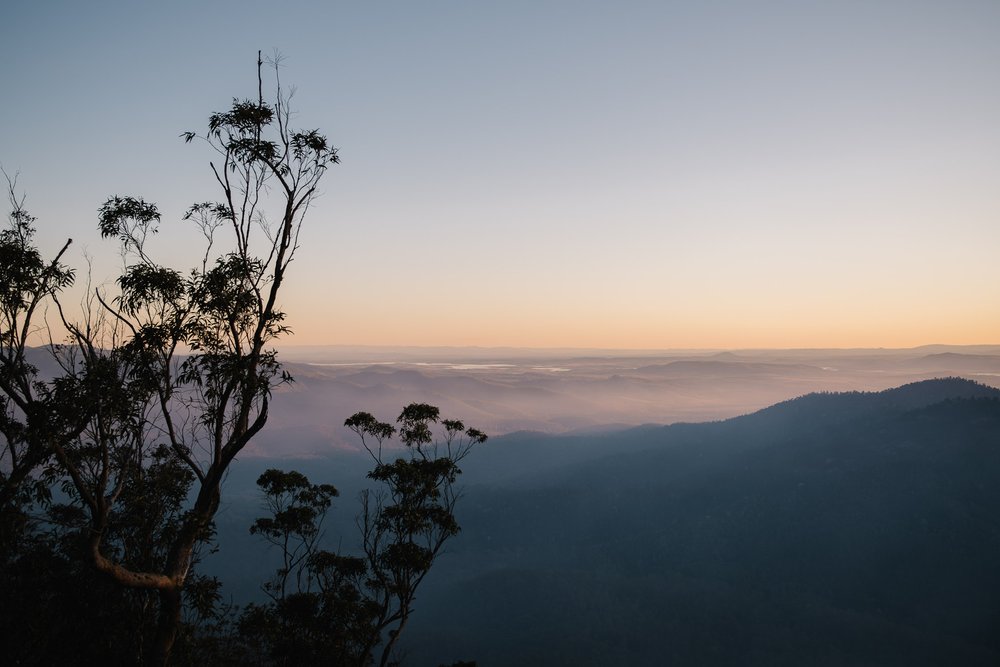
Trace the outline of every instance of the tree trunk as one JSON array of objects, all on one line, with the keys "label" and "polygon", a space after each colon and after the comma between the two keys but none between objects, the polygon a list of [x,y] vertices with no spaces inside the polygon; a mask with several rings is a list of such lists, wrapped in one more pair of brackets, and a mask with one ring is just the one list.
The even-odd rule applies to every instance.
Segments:
[{"label": "tree trunk", "polygon": [[159,596],[159,610],[156,636],[150,651],[148,663],[154,665],[165,666],[169,664],[171,654],[181,620],[182,602],[182,593],[180,588],[160,589]]}]

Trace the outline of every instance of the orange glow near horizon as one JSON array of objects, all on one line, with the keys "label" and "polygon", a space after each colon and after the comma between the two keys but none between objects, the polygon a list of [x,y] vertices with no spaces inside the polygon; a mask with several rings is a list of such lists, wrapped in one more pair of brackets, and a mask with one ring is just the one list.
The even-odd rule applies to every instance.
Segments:
[{"label": "orange glow near horizon", "polygon": [[437,328],[423,326],[402,330],[368,325],[348,319],[327,321],[290,317],[294,334],[281,342],[286,345],[356,345],[624,349],[716,349],[909,348],[933,344],[958,345],[981,345],[1000,344],[1000,316],[983,317],[978,321],[956,325],[943,318],[898,317],[894,319],[847,321],[831,314],[824,318],[809,317],[798,320],[746,319],[739,322],[722,318],[713,321],[678,318],[675,322],[603,321],[598,317],[566,318],[562,321],[542,320],[531,313],[520,317],[474,318],[463,325],[459,323]]}]

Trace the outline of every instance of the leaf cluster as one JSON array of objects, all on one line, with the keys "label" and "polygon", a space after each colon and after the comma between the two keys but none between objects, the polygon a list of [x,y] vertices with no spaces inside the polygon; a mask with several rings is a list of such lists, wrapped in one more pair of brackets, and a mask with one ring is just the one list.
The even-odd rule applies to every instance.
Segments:
[{"label": "leaf cluster", "polygon": [[[329,497],[298,472],[268,471],[258,479],[271,515],[257,519],[250,529],[282,550],[283,565],[276,572],[282,587],[271,586],[272,603],[249,608],[240,621],[241,634],[254,654],[278,664],[392,665],[391,661],[397,641],[411,614],[418,587],[441,552],[444,543],[460,531],[453,511],[459,494],[453,487],[460,472],[458,461],[474,446],[486,442],[486,435],[455,420],[441,420],[439,409],[419,402],[405,407],[397,419],[398,428],[365,412],[357,412],[344,423],[359,436],[375,463],[367,477],[378,485],[362,494],[362,510],[357,522],[361,531],[361,549],[356,555],[335,553],[318,548],[316,539],[323,514],[329,509]],[[383,460],[383,448],[397,434],[407,456]],[[299,564],[306,574],[296,578],[296,586],[286,589],[290,563]],[[442,439],[435,441],[434,426],[443,426]],[[309,556],[301,558],[303,548]]]}]

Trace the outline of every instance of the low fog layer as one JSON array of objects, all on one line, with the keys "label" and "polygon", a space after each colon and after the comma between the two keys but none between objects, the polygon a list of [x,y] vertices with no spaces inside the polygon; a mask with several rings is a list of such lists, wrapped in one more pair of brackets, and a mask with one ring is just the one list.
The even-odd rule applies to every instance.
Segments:
[{"label": "low fog layer", "polygon": [[814,350],[694,352],[657,352],[563,351],[457,348],[287,348],[280,353],[296,382],[275,392],[269,424],[247,454],[270,456],[322,454],[337,449],[358,447],[352,435],[341,426],[352,413],[363,410],[390,421],[406,403],[425,402],[439,406],[445,416],[461,419],[493,436],[523,430],[560,433],[653,423],[699,422],[730,418],[814,391],[877,391],[919,380],[959,376],[1000,388],[1000,346],[960,347],[933,346],[906,350]]}]

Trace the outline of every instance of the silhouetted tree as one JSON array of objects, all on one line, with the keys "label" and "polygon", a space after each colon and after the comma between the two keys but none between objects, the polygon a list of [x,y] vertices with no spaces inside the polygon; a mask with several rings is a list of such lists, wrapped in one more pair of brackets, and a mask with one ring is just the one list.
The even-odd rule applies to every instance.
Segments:
[{"label": "silhouetted tree", "polygon": [[[221,199],[192,205],[184,218],[199,230],[204,246],[197,266],[186,272],[156,262],[151,242],[161,218],[157,206],[134,196],[114,196],[99,209],[100,234],[118,241],[125,262],[113,295],[98,289],[87,295],[82,317],[76,319],[64,310],[58,294],[72,283],[73,271],[60,264],[66,246],[50,261],[44,261],[33,243],[34,221],[11,191],[13,210],[8,227],[0,236],[0,409],[0,434],[4,438],[0,494],[5,559],[17,557],[33,505],[60,512],[64,535],[76,535],[77,547],[61,553],[83,558],[115,586],[136,592],[145,608],[155,595],[156,628],[144,650],[146,660],[166,664],[182,623],[182,595],[191,582],[199,547],[210,539],[226,473],[234,458],[266,424],[272,388],[288,380],[269,345],[288,331],[277,299],[296,248],[299,228],[328,166],[338,161],[337,152],[318,130],[297,131],[290,126],[291,114],[275,68],[273,99],[265,101],[262,59],[258,55],[256,96],[234,100],[230,110],[210,115],[207,133],[184,132],[185,141],[201,139],[217,153],[211,166]],[[69,342],[49,347],[56,371],[44,377],[26,358],[29,335],[43,327],[37,316],[42,303],[53,303]],[[67,503],[52,507],[50,490],[55,483],[67,497]],[[212,602],[213,586],[200,588],[202,603]]]},{"label": "silhouetted tree", "polygon": [[[362,511],[358,519],[362,547],[356,557],[318,549],[319,526],[336,490],[327,485],[313,485],[300,473],[269,470],[258,479],[272,515],[257,520],[250,529],[281,549],[282,562],[275,579],[264,587],[273,600],[267,605],[250,605],[239,622],[250,653],[282,665],[325,664],[368,666],[374,663],[389,665],[397,642],[411,615],[417,590],[447,541],[460,530],[453,511],[459,495],[455,486],[461,460],[476,446],[486,441],[486,435],[455,420],[440,420],[438,408],[424,404],[410,404],[400,413],[398,434],[406,455],[388,461],[384,444],[397,433],[397,428],[360,411],[345,422],[359,437],[376,464],[367,477],[379,483],[378,487],[361,493]],[[444,430],[436,441],[432,426],[439,423]]]},{"label": "silhouetted tree", "polygon": [[259,534],[274,546],[280,547],[283,561],[273,580],[264,584],[264,590],[274,600],[285,599],[289,577],[293,579],[296,590],[309,589],[311,572],[307,566],[309,557],[316,551],[323,519],[338,491],[331,485],[312,485],[303,474],[296,471],[285,472],[271,468],[258,478],[257,483],[264,493],[270,516],[257,519],[250,529],[252,534]]},{"label": "silhouetted tree", "polygon": [[35,220],[24,207],[24,199],[16,196],[14,179],[7,177],[8,193],[11,210],[6,228],[0,231],[0,434],[2,441],[0,452],[0,505],[3,521],[0,525],[0,545],[15,539],[24,518],[21,508],[33,499],[40,500],[47,496],[47,486],[32,475],[52,456],[51,439],[67,440],[79,434],[86,422],[66,409],[74,397],[59,391],[66,386],[38,381],[38,369],[27,359],[29,337],[37,327],[37,310],[49,299],[73,283],[74,271],[60,263],[71,242],[67,242],[52,260],[44,260],[34,243]]}]

